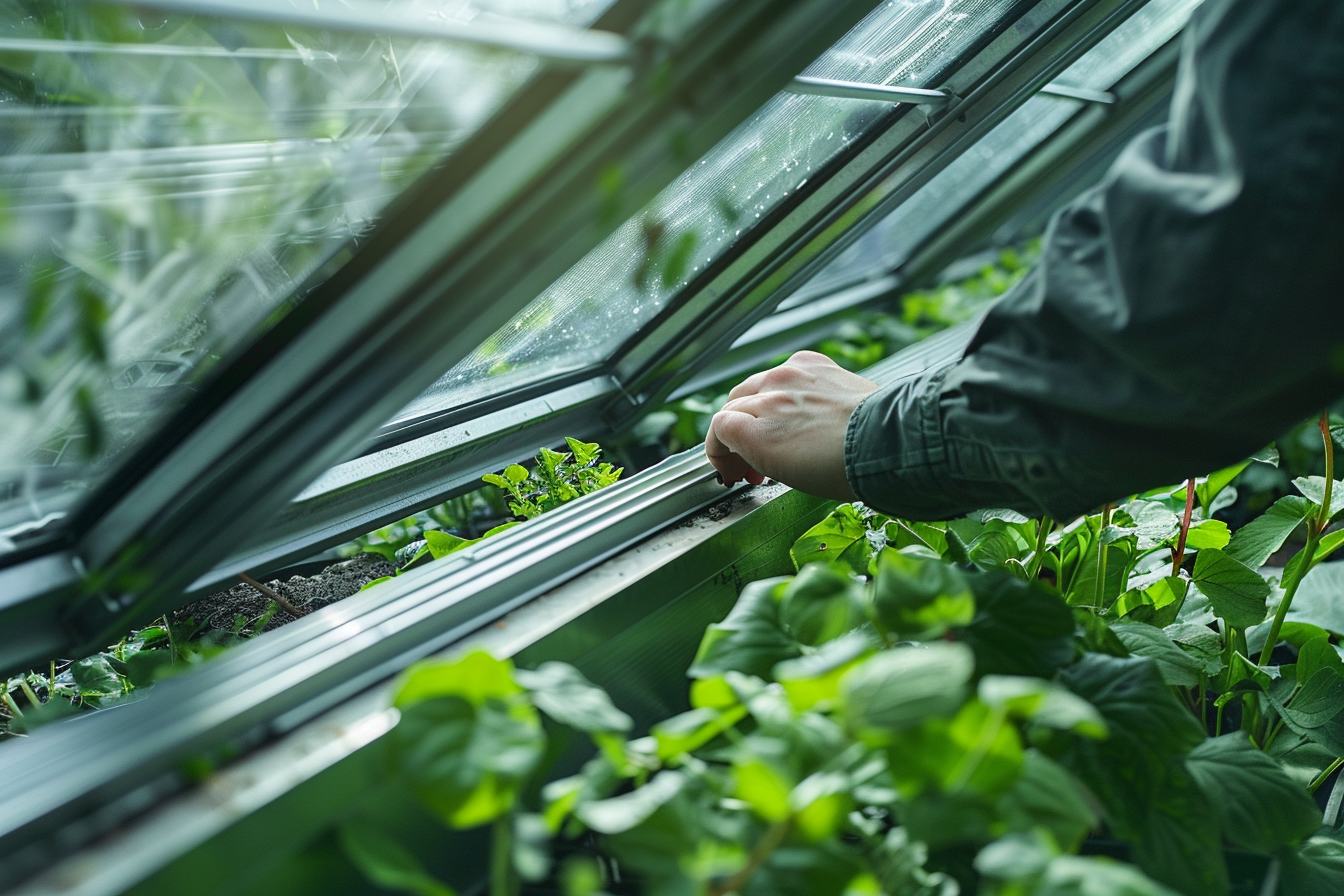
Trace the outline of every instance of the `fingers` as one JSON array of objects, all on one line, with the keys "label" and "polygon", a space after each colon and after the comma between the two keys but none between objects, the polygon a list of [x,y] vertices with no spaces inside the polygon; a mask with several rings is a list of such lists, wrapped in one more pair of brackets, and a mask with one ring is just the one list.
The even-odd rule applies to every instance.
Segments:
[{"label": "fingers", "polygon": [[750,445],[752,431],[757,423],[756,418],[747,413],[737,410],[723,410],[713,417],[705,441],[707,457],[722,477],[727,486],[743,479],[753,484],[760,484],[765,478],[752,467],[739,451],[739,446]]}]

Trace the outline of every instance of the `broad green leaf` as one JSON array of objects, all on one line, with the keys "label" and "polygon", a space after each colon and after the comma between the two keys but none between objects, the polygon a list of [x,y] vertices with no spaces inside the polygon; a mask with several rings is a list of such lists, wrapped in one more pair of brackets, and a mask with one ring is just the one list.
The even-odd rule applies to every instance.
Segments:
[{"label": "broad green leaf", "polygon": [[1100,822],[1082,785],[1059,764],[1036,750],[1028,750],[1024,756],[1020,776],[1013,786],[1000,800],[998,808],[1003,820],[1014,831],[1029,831],[1043,827],[1049,831],[1063,850],[1074,850]]},{"label": "broad green leaf", "polygon": [[927,717],[951,715],[964,702],[975,659],[969,649],[959,644],[933,643],[922,647],[903,647],[879,653],[849,671],[841,681],[842,712],[853,730],[860,732],[893,732],[917,723]]},{"label": "broad green leaf", "polygon": [[1179,535],[1180,517],[1161,503],[1154,501],[1137,500],[1125,504],[1120,508],[1131,518],[1140,550],[1147,550],[1173,540]]},{"label": "broad green leaf", "polygon": [[439,530],[426,530],[424,535],[428,548],[434,559],[441,559],[463,548],[475,543],[475,540],[464,539]]},{"label": "broad green leaf", "polygon": [[847,567],[839,564],[808,563],[786,587],[780,600],[779,619],[784,632],[800,643],[812,646],[822,644],[851,631],[866,621],[863,584],[852,576]]},{"label": "broad green leaf", "polygon": [[1280,457],[1278,449],[1273,443],[1251,455],[1251,460],[1275,466],[1279,466]]},{"label": "broad green leaf", "polygon": [[1005,532],[987,530],[979,535],[968,545],[967,554],[972,564],[982,570],[1005,568],[1009,560],[1020,559],[1021,551],[1012,537]]},{"label": "broad green leaf", "polygon": [[1239,629],[1246,629],[1263,622],[1267,613],[1266,598],[1271,590],[1269,584],[1254,570],[1220,550],[1209,549],[1200,552],[1196,560],[1192,578],[1201,591],[1209,600],[1216,615]]},{"label": "broad green leaf", "polygon": [[831,709],[839,695],[841,678],[851,669],[874,651],[873,640],[863,632],[853,632],[825,644],[815,653],[782,662],[776,665],[773,672],[775,680],[780,683],[794,708],[800,711],[808,710],[820,705],[824,709]]},{"label": "broad green leaf", "polygon": [[1202,671],[1207,675],[1216,675],[1224,668],[1222,636],[1206,626],[1187,623],[1175,623],[1164,628],[1164,632],[1190,656],[1200,663]]},{"label": "broad green leaf", "polygon": [[593,684],[573,666],[559,662],[546,662],[533,671],[519,669],[515,673],[516,680],[531,693],[533,702],[538,709],[559,723],[587,732],[628,732],[634,723],[629,716],[614,706],[606,691]]},{"label": "broad green leaf", "polygon": [[402,676],[395,690],[394,705],[402,707],[421,700],[446,696],[460,697],[474,705],[479,705],[487,699],[506,699],[521,693],[522,689],[515,680],[513,665],[509,660],[498,660],[483,650],[476,650],[457,659],[446,661],[431,660],[412,665]]},{"label": "broad green leaf", "polygon": [[846,816],[854,809],[854,800],[849,791],[850,780],[843,774],[833,770],[823,770],[813,773],[797,784],[789,795],[789,806],[799,831],[809,840],[818,841],[833,837]]},{"label": "broad green leaf", "polygon": [[1054,859],[1040,884],[1031,891],[1033,896],[1175,896],[1173,891],[1152,880],[1133,867],[1102,857],[1082,857],[1065,855]]},{"label": "broad green leaf", "polygon": [[1199,522],[1191,526],[1187,532],[1186,546],[1190,549],[1201,550],[1212,548],[1219,549],[1225,548],[1229,544],[1230,536],[1230,530],[1226,523],[1220,520],[1208,519]]},{"label": "broad green leaf", "polygon": [[485,823],[512,810],[518,791],[540,761],[545,742],[538,716],[513,677],[511,663],[495,659],[479,650],[452,662],[433,661],[414,665],[402,677],[394,699],[401,716],[391,738],[397,771],[415,793],[451,827],[466,828]]},{"label": "broad green leaf", "polygon": [[1199,683],[1202,666],[1200,662],[1177,647],[1162,629],[1142,623],[1118,623],[1111,626],[1112,630],[1132,654],[1151,658],[1157,663],[1165,683],[1174,686],[1192,687]]},{"label": "broad green leaf", "polygon": [[1006,713],[972,698],[951,718],[931,718],[892,737],[885,746],[892,778],[901,794],[907,800],[926,793],[950,795],[970,792],[986,808],[1009,791],[1019,778],[1025,753],[1015,726],[1006,722]]},{"label": "broad green leaf", "polygon": [[395,577],[391,576],[383,576],[371,580],[363,585],[360,589],[361,592],[372,588],[384,582],[392,581]]},{"label": "broad green leaf", "polygon": [[1161,628],[1173,623],[1183,607],[1188,589],[1188,580],[1178,576],[1167,576],[1143,588],[1134,588],[1120,595],[1108,614],[1131,622],[1144,623]]},{"label": "broad green leaf", "polygon": [[1079,661],[1059,671],[1059,681],[1098,710],[1110,729],[1110,737],[1102,741],[1072,736],[1064,743],[1056,759],[1082,779],[1101,801],[1113,826],[1125,837],[1138,837],[1174,761],[1205,740],[1205,730],[1165,684],[1156,663],[1145,657],[1119,658],[1086,653]]},{"label": "broad green leaf", "polygon": [[681,713],[654,725],[651,733],[657,745],[657,757],[664,762],[670,762],[707,744],[746,716],[747,708],[739,705],[720,710],[706,708],[694,709]]},{"label": "broad green leaf", "polygon": [[1157,779],[1137,831],[1126,835],[1134,840],[1131,854],[1135,863],[1150,877],[1188,896],[1222,896],[1230,891],[1229,875],[1221,847],[1220,826],[1216,809],[1179,761],[1172,761]]},{"label": "broad green leaf", "polygon": [[629,793],[603,800],[585,803],[576,809],[575,814],[590,829],[603,834],[615,834],[627,831],[645,822],[660,808],[678,796],[686,785],[686,777],[679,772],[665,770],[659,772],[646,784]]},{"label": "broad green leaf", "polygon": [[412,853],[399,843],[372,825],[349,823],[339,828],[339,838],[343,852],[368,880],[382,888],[406,892],[423,896],[457,896],[453,889],[432,876]]},{"label": "broad green leaf", "polygon": [[1327,836],[1316,836],[1301,845],[1281,853],[1281,884],[1280,893],[1293,896],[1337,896],[1344,891],[1344,842]]},{"label": "broad green leaf", "polygon": [[842,504],[834,511],[799,537],[790,550],[790,554],[796,569],[801,570],[806,564],[819,561],[844,563],[860,574],[866,574],[870,551],[867,537],[868,530],[860,511],[852,504]]},{"label": "broad green leaf", "polygon": [[1019,832],[1008,834],[981,849],[973,863],[973,867],[982,876],[1003,881],[1011,881],[1026,878],[1036,879],[1045,871],[1051,861],[1059,852],[1057,847],[1039,834]]},{"label": "broad green leaf", "polygon": [[1344,679],[1344,660],[1330,643],[1327,637],[1316,637],[1307,641],[1300,647],[1296,667],[1296,677],[1301,681],[1310,681],[1316,672],[1323,668],[1330,668]]},{"label": "broad green leaf", "polygon": [[1344,528],[1327,533],[1321,537],[1312,564],[1318,564],[1322,562],[1335,552],[1344,542]]},{"label": "broad green leaf", "polygon": [[1332,750],[1338,755],[1344,755],[1344,702],[1344,678],[1332,668],[1319,668],[1287,704],[1273,689],[1267,695],[1286,725],[1295,732]]},{"label": "broad green leaf", "polygon": [[978,698],[989,707],[1004,709],[1011,716],[1051,728],[1072,731],[1091,737],[1100,738],[1107,736],[1108,730],[1104,720],[1094,707],[1070,691],[1055,683],[1032,677],[987,675],[978,683]]},{"label": "broad green leaf", "polygon": [[[1318,507],[1324,503],[1326,482],[1324,476],[1310,476],[1293,479],[1292,483],[1306,498]],[[1330,516],[1333,517],[1344,509],[1344,484],[1336,480],[1332,486]]]},{"label": "broad green leaf", "polygon": [[1196,484],[1196,496],[1207,515],[1209,511],[1210,505],[1223,489],[1232,483],[1236,478],[1250,463],[1249,459],[1212,473]]},{"label": "broad green leaf", "polygon": [[424,699],[401,707],[399,721],[391,735],[396,770],[413,792],[451,828],[468,828],[487,823],[513,810],[518,791],[536,768],[546,743],[535,711],[519,697],[507,702],[492,698],[475,705],[460,697],[449,696]]},{"label": "broad green leaf", "polygon": [[688,675],[694,678],[715,677],[729,671],[741,672],[767,679],[776,663],[802,654],[799,645],[784,631],[780,617],[780,603],[792,577],[780,577],[752,582],[745,587],[728,616],[721,622],[708,626]]},{"label": "broad green leaf", "polygon": [[1290,621],[1311,624],[1338,635],[1344,636],[1344,563],[1325,563],[1312,569],[1303,577],[1286,618]]},{"label": "broad green leaf", "polygon": [[1224,837],[1237,847],[1268,855],[1281,846],[1298,841],[1316,831],[1321,825],[1320,811],[1305,788],[1287,776],[1276,761],[1255,747],[1244,733],[1239,732],[1208,740],[1191,751],[1186,760],[1187,768],[1218,813]]},{"label": "broad green leaf", "polygon": [[116,696],[121,694],[123,690],[122,682],[107,656],[103,654],[98,654],[75,662],[71,668],[73,679],[81,697],[97,702],[98,698]]},{"label": "broad green leaf", "polygon": [[969,625],[953,629],[956,638],[973,650],[978,674],[1033,675],[1047,678],[1074,657],[1074,624],[1071,610],[1053,589],[1043,583],[1022,581],[1006,573],[991,571],[968,577],[976,602],[976,614]]},{"label": "broad green leaf", "polygon": [[511,483],[517,484],[525,481],[529,478],[529,474],[525,467],[518,464],[512,464],[505,468],[503,476]]},{"label": "broad green leaf", "polygon": [[877,555],[871,611],[882,630],[913,638],[940,637],[949,627],[969,624],[975,616],[975,601],[965,574],[951,565],[938,561],[909,557],[887,547]]},{"label": "broad green leaf", "polygon": [[1273,553],[1280,549],[1292,532],[1310,516],[1314,508],[1310,501],[1300,496],[1285,496],[1274,503],[1265,513],[1238,529],[1233,535],[1225,551],[1228,556],[1253,569],[1259,569]]},{"label": "broad green leaf", "polygon": [[756,815],[768,822],[781,822],[791,815],[789,796],[795,784],[790,775],[777,764],[744,751],[736,757],[732,767],[732,795],[748,804]]}]

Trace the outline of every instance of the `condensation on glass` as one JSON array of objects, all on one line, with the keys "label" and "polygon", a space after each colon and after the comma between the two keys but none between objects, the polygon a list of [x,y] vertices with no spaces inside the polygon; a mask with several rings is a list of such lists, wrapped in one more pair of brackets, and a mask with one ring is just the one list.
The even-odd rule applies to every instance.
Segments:
[{"label": "condensation on glass", "polygon": [[[780,93],[719,144],[483,344],[401,412],[393,422],[406,421],[601,362],[663,309],[671,296],[834,157],[892,109],[891,104]],[[925,88],[1014,6],[1014,0],[898,0],[880,5],[803,73],[808,76]]]},{"label": "condensation on glass", "polygon": [[[786,310],[838,289],[874,277],[885,276],[902,264],[936,231],[1066,123],[1085,103],[1044,93],[1030,99],[852,245],[779,310]],[[1200,0],[1152,0],[1057,77],[1054,85],[1098,92],[1108,90],[1150,55],[1173,38],[1185,24]]]},{"label": "condensation on glass", "polygon": [[[467,45],[166,14],[143,7],[64,0],[0,0],[0,551],[52,520],[181,403],[212,367],[300,299],[295,290],[352,250],[393,198],[480,125],[539,64],[532,56]],[[479,15],[525,16],[534,21],[587,24],[610,0],[396,0],[378,5],[389,16],[466,22]]]}]

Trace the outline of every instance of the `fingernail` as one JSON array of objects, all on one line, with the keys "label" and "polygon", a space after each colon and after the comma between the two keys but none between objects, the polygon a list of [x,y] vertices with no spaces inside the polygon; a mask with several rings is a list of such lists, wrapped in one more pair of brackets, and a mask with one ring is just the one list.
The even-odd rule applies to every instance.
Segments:
[{"label": "fingernail", "polygon": [[721,474],[716,472],[715,475],[715,479],[718,484],[723,485],[725,484],[724,480]]}]

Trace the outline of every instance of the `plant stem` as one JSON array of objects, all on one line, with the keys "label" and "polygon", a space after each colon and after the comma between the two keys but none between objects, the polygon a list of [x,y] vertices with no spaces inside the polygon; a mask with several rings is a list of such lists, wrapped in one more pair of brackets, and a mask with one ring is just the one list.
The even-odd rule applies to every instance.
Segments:
[{"label": "plant stem", "polygon": [[1344,756],[1336,759],[1312,781],[1309,787],[1309,791],[1313,793],[1337,770],[1344,764]]},{"label": "plant stem", "polygon": [[28,682],[25,675],[19,678],[20,686],[29,702],[35,707],[41,706],[42,704]]},{"label": "plant stem", "polygon": [[1111,523],[1111,504],[1107,503],[1103,508],[1097,537],[1098,545],[1097,580],[1094,591],[1094,604],[1099,611],[1105,610],[1108,546],[1102,542],[1102,533]]},{"label": "plant stem", "polygon": [[239,578],[246,583],[276,603],[293,617],[298,618],[305,615],[307,611],[301,610],[276,591],[250,577],[245,573],[240,573]]},{"label": "plant stem", "polygon": [[725,896],[730,893],[739,893],[769,857],[783,842],[787,836],[791,827],[791,818],[772,824],[752,850],[744,867],[732,875],[722,883],[710,889],[708,896]]},{"label": "plant stem", "polygon": [[1044,555],[1047,549],[1047,540],[1054,527],[1054,521],[1047,515],[1038,520],[1038,529],[1035,550],[1032,560],[1027,570],[1029,579],[1034,580],[1038,578]]},{"label": "plant stem", "polygon": [[1318,425],[1324,439],[1325,451],[1325,487],[1322,505],[1316,517],[1308,522],[1308,536],[1306,544],[1296,558],[1297,563],[1290,581],[1285,584],[1283,597],[1276,612],[1266,641],[1258,662],[1261,667],[1267,665],[1296,592],[1307,571],[1312,567],[1321,536],[1330,523],[1334,469],[1334,455],[1327,410],[1322,412]]},{"label": "plant stem", "polygon": [[4,703],[9,710],[12,718],[22,718],[24,715],[8,691],[8,682],[6,682],[6,688],[0,695],[3,699]]},{"label": "plant stem", "polygon": [[505,814],[494,821],[492,833],[490,885],[490,896],[512,896],[514,889],[513,884],[514,880],[512,864],[512,814]]},{"label": "plant stem", "polygon": [[1178,543],[1173,553],[1173,559],[1172,576],[1178,576],[1184,556],[1188,533],[1191,524],[1195,495],[1196,479],[1193,477],[1187,480],[1186,491],[1187,491],[1186,502],[1179,533]]}]

